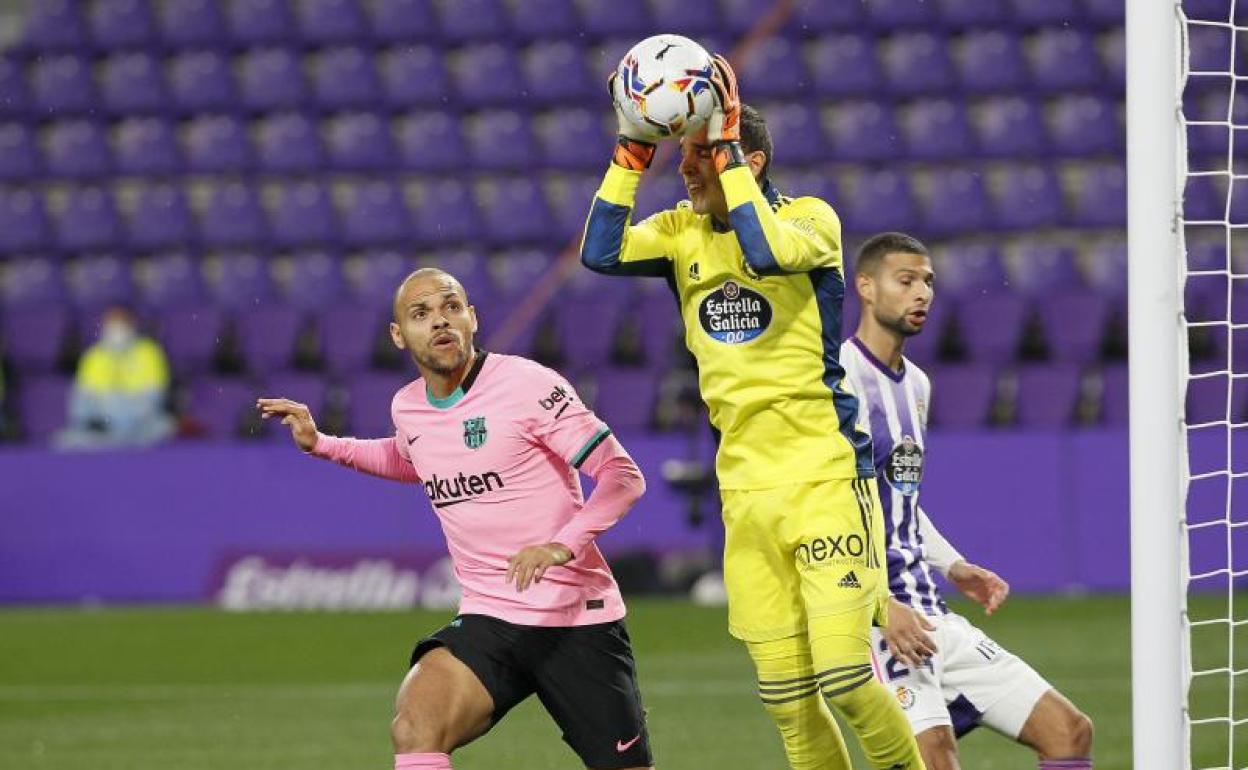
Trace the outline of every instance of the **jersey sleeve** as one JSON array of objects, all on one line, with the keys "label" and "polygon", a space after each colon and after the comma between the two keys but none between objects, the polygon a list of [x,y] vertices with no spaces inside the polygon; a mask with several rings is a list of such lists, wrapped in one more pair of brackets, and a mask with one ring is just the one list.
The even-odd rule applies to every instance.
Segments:
[{"label": "jersey sleeve", "polygon": [[642,172],[628,170],[612,163],[594,199],[584,230],[581,246],[581,262],[592,271],[610,275],[665,277],[671,273],[675,211],[661,212],[636,225],[630,224]]},{"label": "jersey sleeve", "polygon": [[561,375],[544,367],[534,365],[523,376],[523,381],[518,390],[524,400],[521,409],[524,430],[531,440],[546,447],[572,467],[579,470],[588,457],[612,434],[609,427],[594,414],[580,399],[573,388]]},{"label": "jersey sleeve", "polygon": [[925,547],[926,561],[940,572],[942,576],[947,576],[950,568],[959,562],[965,560],[960,552],[939,531],[920,505],[918,512],[919,533],[923,540]]},{"label": "jersey sleeve", "polygon": [[418,483],[420,479],[405,451],[399,446],[407,443],[394,437],[367,440],[329,436],[325,434],[318,434],[317,440],[310,454],[373,476],[408,483]]},{"label": "jersey sleeve", "polygon": [[720,176],[729,212],[729,223],[736,235],[747,266],[758,275],[773,275],[806,272],[819,268],[841,267],[843,262],[840,221],[832,207],[818,198],[808,197],[795,199],[774,211],[746,165],[724,171]]}]

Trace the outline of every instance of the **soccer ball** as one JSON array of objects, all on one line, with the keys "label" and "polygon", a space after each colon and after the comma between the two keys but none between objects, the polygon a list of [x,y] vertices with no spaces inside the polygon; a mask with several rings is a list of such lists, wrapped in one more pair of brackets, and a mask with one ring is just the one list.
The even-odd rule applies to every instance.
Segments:
[{"label": "soccer ball", "polygon": [[656,140],[698,131],[712,114],[715,99],[710,80],[714,71],[711,55],[696,42],[680,35],[662,34],[645,39],[634,46],[619,63],[613,85],[613,99],[626,118],[648,137]]}]

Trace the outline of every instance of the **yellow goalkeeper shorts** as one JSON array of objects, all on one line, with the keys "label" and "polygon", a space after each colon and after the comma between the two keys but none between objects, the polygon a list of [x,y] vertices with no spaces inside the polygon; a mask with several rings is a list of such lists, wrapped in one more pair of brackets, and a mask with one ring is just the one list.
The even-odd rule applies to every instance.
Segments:
[{"label": "yellow goalkeeper shorts", "polygon": [[[883,625],[888,595],[882,515],[875,478],[833,480],[758,490],[722,490],[725,531],[724,577],[729,603],[730,634],[745,641],[762,642],[805,633],[810,619],[840,614],[874,603],[876,624]],[[870,629],[853,629],[866,635]]]}]

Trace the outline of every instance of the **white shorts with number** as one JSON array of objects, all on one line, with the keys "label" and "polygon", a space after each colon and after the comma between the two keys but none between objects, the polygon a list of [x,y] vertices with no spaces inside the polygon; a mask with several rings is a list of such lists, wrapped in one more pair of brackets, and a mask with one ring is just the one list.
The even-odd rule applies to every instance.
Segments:
[{"label": "white shorts with number", "polygon": [[932,727],[951,726],[959,737],[981,724],[1012,738],[1017,738],[1035,705],[1052,686],[1024,661],[998,645],[963,617],[951,614],[927,618],[937,628],[931,635],[939,651],[923,666],[913,670],[891,655],[879,629],[873,629],[873,643],[878,655],[881,679],[897,697],[916,735]]}]

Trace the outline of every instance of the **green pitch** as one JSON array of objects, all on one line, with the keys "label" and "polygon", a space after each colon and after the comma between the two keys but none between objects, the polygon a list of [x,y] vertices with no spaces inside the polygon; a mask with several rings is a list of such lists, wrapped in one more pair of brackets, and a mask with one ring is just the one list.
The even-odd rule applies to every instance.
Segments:
[{"label": "green pitch", "polygon": [[[387,730],[391,702],[413,640],[450,618],[447,613],[377,614],[226,614],[208,609],[0,610],[0,767],[90,770],[265,770],[269,768],[363,769],[391,767]],[[742,648],[726,635],[724,611],[675,602],[633,600],[630,619],[659,769],[778,770],[784,766],[779,742],[751,688],[751,666]],[[1091,715],[1096,723],[1096,766],[1102,770],[1130,767],[1129,605],[1123,597],[1079,599],[1013,598],[998,617],[988,619],[964,606],[958,606],[1002,644],[1024,656]],[[457,770],[545,770],[580,766],[535,699],[517,709],[489,735],[454,756]],[[966,770],[1035,767],[1028,752],[981,730],[962,742]],[[1197,766],[1227,765],[1225,729],[1200,735]],[[1204,684],[1195,698],[1208,711],[1225,713],[1229,679]],[[1198,638],[1197,660],[1226,660],[1226,634],[1206,642]],[[1248,760],[1248,736],[1236,735],[1236,764]],[[1235,701],[1248,704],[1248,689],[1241,685]],[[1211,615],[1226,605],[1202,603]]]}]

